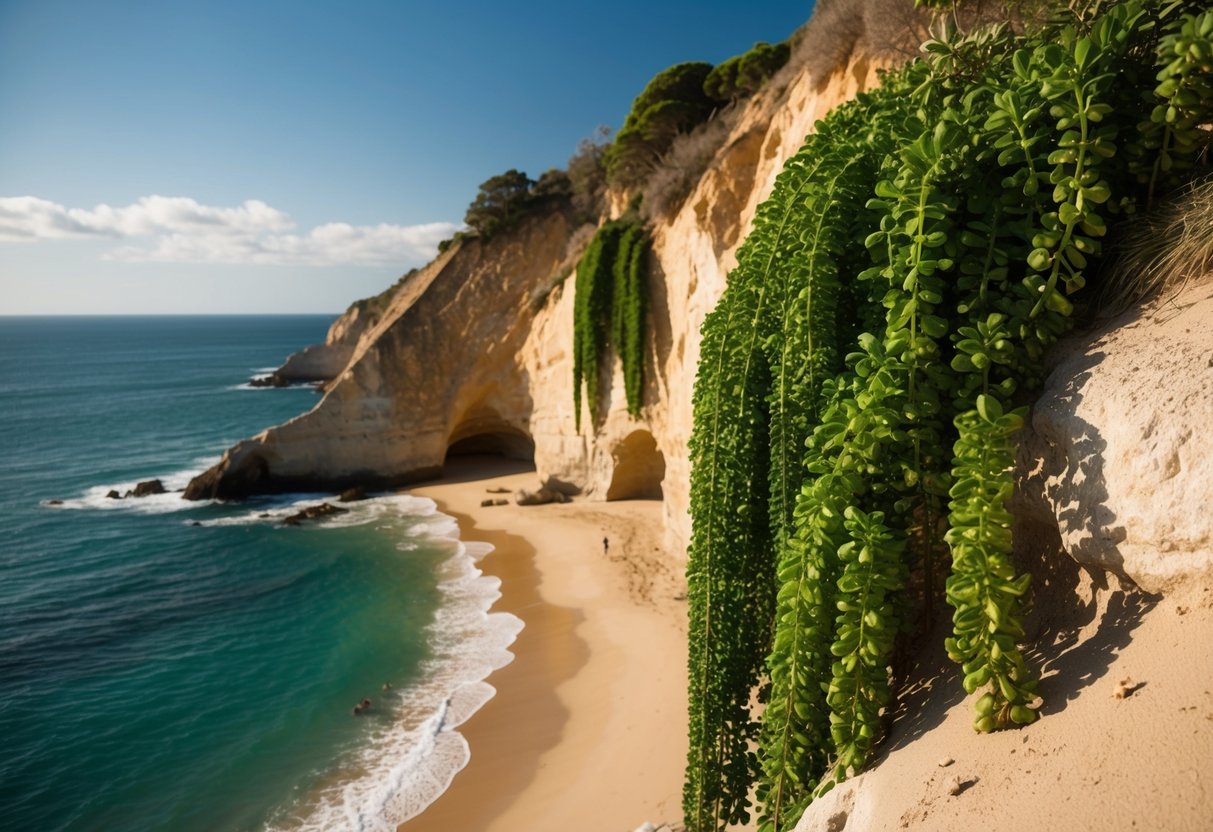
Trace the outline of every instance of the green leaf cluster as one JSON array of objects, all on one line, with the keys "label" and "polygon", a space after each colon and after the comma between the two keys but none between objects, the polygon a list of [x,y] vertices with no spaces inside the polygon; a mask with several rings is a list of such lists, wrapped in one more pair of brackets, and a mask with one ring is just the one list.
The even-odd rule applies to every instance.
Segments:
[{"label": "green leaf cluster", "polygon": [[[974,727],[984,732],[1037,719],[1036,679],[1018,648],[1031,578],[1014,570],[1009,510],[1016,435],[1028,414],[1016,398],[1042,380],[1044,351],[1063,334],[1115,228],[1194,160],[1209,139],[1200,126],[1213,118],[1207,83],[1213,24],[1193,2],[1129,0],[1057,15],[1043,30],[1025,36],[1000,25],[927,43],[923,60],[884,77],[881,87],[833,110],[786,165],[757,215],[720,302],[704,321],[690,445],[692,536],[688,559],[690,738],[683,811],[689,830],[705,832],[748,820],[755,785],[762,831],[790,830],[812,799],[866,764],[881,736],[895,640],[942,595],[954,609],[947,653],[963,667],[965,691],[977,695]],[[755,697],[765,705],[760,722],[753,715]]]},{"label": "green leaf cluster", "polygon": [[575,421],[580,430],[583,384],[592,420],[597,420],[600,398],[599,383],[603,357],[611,346],[621,359],[628,412],[632,417],[638,416],[643,403],[644,357],[647,311],[647,277],[649,241],[643,226],[629,218],[604,224],[594,236],[577,266],[574,302],[574,343],[573,348]]}]

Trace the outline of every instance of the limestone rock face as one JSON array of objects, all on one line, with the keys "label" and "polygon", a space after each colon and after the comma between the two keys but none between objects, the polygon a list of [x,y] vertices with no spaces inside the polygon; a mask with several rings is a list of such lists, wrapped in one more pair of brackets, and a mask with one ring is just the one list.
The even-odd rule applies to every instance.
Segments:
[{"label": "limestone rock face", "polygon": [[1023,510],[1057,526],[1064,549],[1080,563],[1121,573],[1149,592],[1164,592],[1184,577],[1213,571],[1213,434],[1208,430],[1213,408],[1213,285],[1206,281],[1171,299],[1125,314],[1093,332],[1071,338],[1053,351],[1056,364],[1032,413],[1031,427],[1021,449]]},{"label": "limestone rock face", "polygon": [[240,497],[254,492],[293,490],[322,486],[338,489],[357,484],[370,487],[415,481],[438,473],[448,448],[466,439],[484,435],[517,455],[530,455],[529,423],[533,405],[524,369],[516,359],[534,316],[530,292],[557,272],[564,260],[572,226],[567,215],[559,211],[524,221],[514,233],[488,241],[464,240],[417,274],[411,285],[402,287],[378,323],[360,338],[347,368],[331,383],[324,398],[309,412],[231,448],[218,465],[196,478],[186,490],[186,499]]}]

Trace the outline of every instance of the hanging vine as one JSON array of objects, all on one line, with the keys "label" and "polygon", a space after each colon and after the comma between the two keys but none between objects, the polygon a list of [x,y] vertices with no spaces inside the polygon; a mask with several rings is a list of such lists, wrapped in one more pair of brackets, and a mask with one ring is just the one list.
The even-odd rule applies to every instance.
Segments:
[{"label": "hanging vine", "polygon": [[578,431],[580,426],[583,385],[592,420],[597,421],[600,401],[599,383],[603,356],[609,347],[614,349],[622,363],[628,412],[633,418],[639,415],[642,403],[644,343],[647,312],[647,260],[649,244],[643,227],[629,220],[618,220],[604,224],[594,236],[578,264],[575,283],[573,364],[575,421]]},{"label": "hanging vine", "polygon": [[[786,165],[758,213],[718,307],[705,319],[691,439],[690,654],[690,746],[683,808],[689,830],[710,832],[748,820],[750,791],[756,782],[761,832],[791,830],[810,800],[866,764],[881,737],[896,635],[921,621],[930,627],[933,598],[942,593],[954,610],[947,653],[963,667],[965,692],[976,694],[974,726],[984,732],[1037,720],[1036,678],[1019,649],[1031,577],[1014,570],[1009,510],[1016,435],[1027,415],[1015,397],[1041,381],[1046,349],[1065,331],[1102,254],[1103,238],[1157,190],[1177,186],[1208,146],[1213,106],[1213,14],[1193,2],[1129,1],[1060,10],[1044,28],[1027,36],[996,26],[927,43],[923,60],[884,76],[881,87],[833,110]],[[755,694],[766,700],[760,729],[750,711]]]}]

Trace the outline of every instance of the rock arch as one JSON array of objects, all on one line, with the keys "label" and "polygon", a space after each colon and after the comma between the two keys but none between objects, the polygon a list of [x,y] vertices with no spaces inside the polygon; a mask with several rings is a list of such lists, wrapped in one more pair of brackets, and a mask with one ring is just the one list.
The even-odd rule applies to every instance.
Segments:
[{"label": "rock arch", "polygon": [[623,440],[613,445],[611,451],[613,470],[606,496],[607,501],[630,499],[662,499],[662,483],[665,473],[665,460],[652,434],[646,430],[636,430],[627,435]]}]

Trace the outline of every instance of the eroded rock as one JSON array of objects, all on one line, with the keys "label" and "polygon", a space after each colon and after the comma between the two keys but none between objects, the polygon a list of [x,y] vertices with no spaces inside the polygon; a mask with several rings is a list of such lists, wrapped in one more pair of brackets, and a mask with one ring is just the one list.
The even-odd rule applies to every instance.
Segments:
[{"label": "eroded rock", "polygon": [[317,505],[307,507],[283,520],[283,525],[297,526],[306,521],[320,520],[338,514],[348,513],[349,510],[327,503],[322,503]]},{"label": "eroded rock", "polygon": [[571,499],[561,492],[545,487],[535,491],[521,490],[516,493],[515,498],[516,505],[524,506],[541,505],[551,503],[567,503]]},{"label": "eroded rock", "polygon": [[166,489],[159,478],[137,483],[134,489],[128,491],[125,496],[138,498],[153,495],[166,493]]},{"label": "eroded rock", "polygon": [[338,502],[353,502],[363,500],[367,498],[367,494],[365,488],[361,486],[354,486],[341,492],[338,498]]},{"label": "eroded rock", "polygon": [[1213,572],[1213,521],[1207,507],[1213,504],[1213,436],[1206,427],[1213,410],[1213,326],[1213,284],[1207,280],[1174,298],[1122,315],[1096,330],[1063,341],[1050,355],[1056,364],[1033,411],[1021,450],[1021,510],[1057,526],[1064,549],[1079,563],[1125,575],[1148,592],[1163,592],[1187,578]]},{"label": "eroded rock", "polygon": [[249,382],[249,386],[256,388],[280,388],[288,386],[289,382],[281,377],[276,373],[267,376],[250,378]]}]

